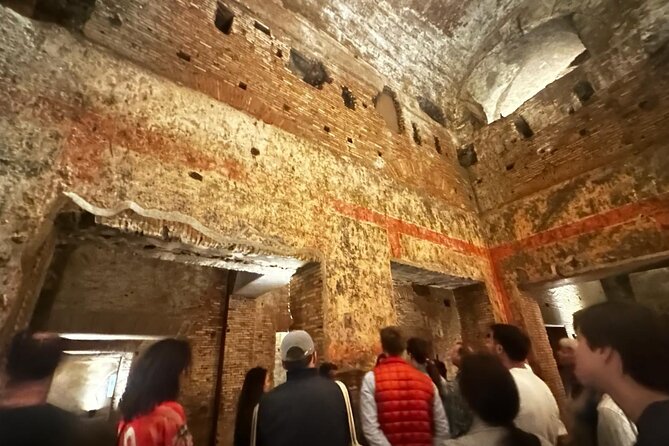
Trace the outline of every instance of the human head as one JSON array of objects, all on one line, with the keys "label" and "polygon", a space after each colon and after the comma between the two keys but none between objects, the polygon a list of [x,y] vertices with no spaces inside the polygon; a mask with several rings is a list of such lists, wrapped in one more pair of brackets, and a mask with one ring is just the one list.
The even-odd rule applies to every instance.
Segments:
[{"label": "human head", "polygon": [[125,421],[129,421],[141,415],[151,412],[155,406],[163,402],[177,400],[179,393],[181,375],[189,369],[191,362],[191,349],[188,341],[169,338],[157,342],[150,346],[137,360],[130,372],[125,392],[120,402],[119,407]]},{"label": "human head", "polygon": [[575,353],[577,345],[577,341],[575,339],[567,338],[561,338],[558,344],[557,357],[557,362],[560,367],[573,367],[575,364]]},{"label": "human head", "polygon": [[460,368],[462,359],[465,355],[472,353],[474,351],[469,347],[464,345],[462,341],[457,341],[450,350],[449,354],[451,362],[457,367]]},{"label": "human head", "polygon": [[491,353],[499,356],[503,363],[508,367],[512,365],[526,361],[531,347],[531,342],[529,337],[519,328],[513,325],[507,324],[492,324],[486,340],[486,344]]},{"label": "human head", "polygon": [[518,390],[511,374],[496,355],[484,353],[478,353],[465,356],[460,367],[459,384],[463,397],[473,411],[484,421],[493,426],[506,426],[513,422],[518,413],[520,406],[520,400]]},{"label": "human head", "polygon": [[316,358],[315,346],[311,337],[306,331],[300,330],[296,330],[288,333],[283,339],[280,350],[283,366],[287,371],[291,371],[308,368],[312,368],[315,366]]},{"label": "human head", "polygon": [[628,378],[645,387],[660,392],[669,393],[669,330],[666,318],[639,304],[631,302],[609,301],[592,306],[574,314],[574,324],[578,337],[576,352],[576,375],[582,383],[606,392],[610,390],[611,386]]},{"label": "human head", "polygon": [[384,353],[388,356],[401,356],[406,347],[401,331],[398,327],[388,327],[381,329],[380,334],[382,348]]},{"label": "human head", "polygon": [[413,337],[408,340],[406,349],[408,354],[412,361],[416,363],[421,365],[425,365],[428,361],[429,357],[429,345],[427,341],[421,338]]},{"label": "human head", "polygon": [[45,333],[34,333],[24,330],[17,333],[13,338],[8,349],[6,369],[10,384],[15,384],[46,380],[50,381],[61,359],[63,350],[63,340],[55,334]]},{"label": "human head", "polygon": [[320,365],[319,370],[319,374],[324,377],[332,379],[335,379],[336,373],[338,369],[337,365],[334,364],[329,362],[325,362]]}]

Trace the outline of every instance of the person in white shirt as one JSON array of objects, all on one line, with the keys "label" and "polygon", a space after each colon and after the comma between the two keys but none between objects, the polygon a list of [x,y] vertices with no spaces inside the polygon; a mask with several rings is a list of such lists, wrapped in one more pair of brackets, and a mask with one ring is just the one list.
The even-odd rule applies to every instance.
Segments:
[{"label": "person in white shirt", "polygon": [[598,418],[597,423],[597,442],[599,446],[633,446],[637,443],[638,431],[635,424],[629,419],[618,405],[613,400],[608,394],[604,394],[601,399],[597,407]]},{"label": "person in white shirt", "polygon": [[547,440],[520,429],[513,423],[520,409],[520,398],[517,387],[511,374],[496,356],[489,354],[470,354],[463,359],[460,374],[460,388],[465,401],[474,413],[474,419],[471,429],[464,435],[456,439],[444,442],[444,446],[550,446]]},{"label": "person in white shirt", "polygon": [[547,385],[529,369],[525,365],[531,346],[530,338],[516,326],[505,324],[492,324],[487,337],[486,344],[490,352],[498,356],[502,363],[510,372],[518,388],[520,399],[520,409],[515,421],[518,428],[543,438],[553,445],[557,445],[559,436],[566,434],[566,430],[561,420],[558,406],[555,398]]}]

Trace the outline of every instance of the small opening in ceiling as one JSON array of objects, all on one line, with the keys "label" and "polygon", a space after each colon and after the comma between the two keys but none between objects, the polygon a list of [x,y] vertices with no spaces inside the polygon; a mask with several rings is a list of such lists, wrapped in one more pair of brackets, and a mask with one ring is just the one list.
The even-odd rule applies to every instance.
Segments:
[{"label": "small opening in ceiling", "polygon": [[524,118],[525,117],[518,115],[514,120],[514,125],[519,134],[525,139],[531,138],[534,134],[534,133],[530,126]]},{"label": "small opening in ceiling", "polygon": [[467,168],[472,166],[476,164],[478,160],[477,154],[473,143],[470,143],[463,146],[457,150],[457,155],[459,164],[463,167]]},{"label": "small opening in ceiling", "polygon": [[317,88],[321,89],[325,83],[331,83],[332,79],[324,65],[321,61],[313,60],[303,55],[293,48],[290,49],[290,58],[287,66],[290,71],[302,78],[303,81]]},{"label": "small opening in ceiling", "polygon": [[400,134],[404,133],[404,125],[401,108],[396,94],[393,90],[386,86],[373,100],[375,107],[386,123],[389,129],[395,133]]},{"label": "small opening in ceiling", "polygon": [[330,127],[326,125],[323,128],[324,131],[328,133],[332,132],[331,131]]},{"label": "small opening in ceiling", "polygon": [[419,145],[422,145],[422,140],[419,129],[416,123],[412,121],[413,138],[414,142]]},{"label": "small opening in ceiling", "polygon": [[227,6],[220,2],[217,2],[217,8],[215,14],[215,25],[217,29],[227,35],[231,33],[235,15]]},{"label": "small opening in ceiling", "polygon": [[242,89],[243,90],[247,90],[248,87],[246,83],[240,81],[238,85],[238,87]]},{"label": "small opening in ceiling", "polygon": [[254,20],[254,28],[255,28],[260,31],[269,36],[271,36],[271,32],[270,28],[266,25],[256,20],[255,22]]},{"label": "small opening in ceiling", "polygon": [[435,151],[436,150],[438,154],[442,154],[442,147],[441,147],[439,138],[436,135],[434,138]]},{"label": "small opening in ceiling", "polygon": [[508,164],[507,164],[505,168],[506,168],[506,171],[510,171],[514,169],[515,167],[515,163],[510,163]]},{"label": "small opening in ceiling", "polygon": [[191,55],[181,50],[178,50],[176,54],[179,58],[187,62],[190,62],[191,60]]},{"label": "small opening in ceiling", "polygon": [[285,104],[283,106],[283,110],[287,112],[288,112],[292,109],[291,108],[289,105]]},{"label": "small opening in ceiling", "polygon": [[198,181],[203,181],[203,177],[200,173],[193,171],[192,171],[188,174],[190,178],[191,178]]},{"label": "small opening in ceiling", "polygon": [[356,106],[356,99],[352,92],[351,92],[347,86],[342,86],[342,96],[345,106],[350,109],[355,110]]},{"label": "small opening in ceiling", "polygon": [[50,0],[37,0],[34,4],[34,18],[37,20],[56,23],[70,29],[80,30],[90,18],[95,8],[95,0],[62,0],[58,1]]},{"label": "small opening in ceiling", "polygon": [[116,27],[121,27],[123,22],[119,14],[118,13],[114,13],[114,14],[108,17],[109,22],[111,26]]},{"label": "small opening in ceiling", "polygon": [[574,59],[570,64],[569,67],[575,67],[581,64],[590,59],[591,56],[589,51],[587,49],[581,53],[577,56]]},{"label": "small opening in ceiling", "polygon": [[275,52],[276,57],[281,58],[283,58],[283,53],[281,49],[277,49],[276,54]]},{"label": "small opening in ceiling", "polygon": [[652,110],[658,106],[659,102],[659,101],[657,97],[653,96],[645,99],[644,99],[638,103],[638,107],[643,110],[647,111]]},{"label": "small opening in ceiling", "polygon": [[353,139],[350,137],[348,137],[347,140],[348,143],[351,144],[353,143]]},{"label": "small opening in ceiling", "polygon": [[251,148],[251,153],[253,157],[259,156],[260,154],[260,150],[254,147]]},{"label": "small opening in ceiling", "polygon": [[447,125],[446,124],[446,118],[442,108],[435,103],[429,99],[425,97],[420,96],[417,98],[420,109],[425,113],[433,120],[443,126]]},{"label": "small opening in ceiling", "polygon": [[411,286],[415,294],[422,297],[429,297],[430,295],[430,287],[425,285],[413,284]]},{"label": "small opening in ceiling", "polygon": [[383,155],[381,151],[378,151],[377,153],[378,157],[383,157]]},{"label": "small opening in ceiling", "polygon": [[594,95],[595,91],[590,82],[586,80],[579,81],[574,87],[573,91],[581,103],[585,103]]},{"label": "small opening in ceiling", "polygon": [[[581,63],[587,56],[583,54],[586,49],[569,15],[563,15],[547,21],[512,40],[501,45],[498,50],[492,51],[480,61],[466,82],[466,89],[478,103],[482,105],[489,123],[511,115],[530,99],[534,97],[552,83],[574,70],[573,64]],[[502,61],[512,60],[518,63],[511,67]]]}]

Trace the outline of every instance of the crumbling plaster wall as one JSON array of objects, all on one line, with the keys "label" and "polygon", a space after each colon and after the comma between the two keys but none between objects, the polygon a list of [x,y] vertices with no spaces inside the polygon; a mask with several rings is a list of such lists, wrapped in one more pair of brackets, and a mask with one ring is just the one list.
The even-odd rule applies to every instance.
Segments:
[{"label": "crumbling plaster wall", "polygon": [[[401,171],[384,172],[266,124],[217,101],[157,77],[77,39],[59,27],[34,23],[3,8],[0,12],[4,25],[0,79],[2,102],[6,104],[1,121],[5,156],[11,163],[3,174],[2,238],[5,308],[2,313],[3,322],[14,326],[20,282],[28,279],[19,265],[27,241],[33,239],[64,191],[92,213],[109,214],[132,205],[137,213],[187,223],[220,242],[241,242],[279,253],[321,259],[323,267],[323,307],[326,356],[353,367],[370,365],[379,327],[396,321],[391,306],[392,289],[390,258],[399,257],[429,269],[480,280],[491,273],[475,215],[420,189],[409,188]],[[501,316],[502,303],[495,301],[495,308]],[[192,172],[200,173],[201,179],[188,176]],[[492,288],[491,298],[495,300],[497,289]]]}]

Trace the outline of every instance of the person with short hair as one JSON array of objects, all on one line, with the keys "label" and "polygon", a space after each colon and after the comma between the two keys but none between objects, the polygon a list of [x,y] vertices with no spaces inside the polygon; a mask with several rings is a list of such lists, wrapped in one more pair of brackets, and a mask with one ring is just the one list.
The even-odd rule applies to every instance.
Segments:
[{"label": "person with short hair", "polygon": [[402,358],[405,349],[405,342],[399,329],[395,327],[387,327],[380,331],[381,344],[386,357],[381,359],[373,371],[367,373],[363,379],[361,390],[361,406],[363,431],[370,446],[431,446],[449,438],[449,429],[437,387],[428,376],[415,368]]},{"label": "person with short hair", "polygon": [[490,352],[498,356],[502,363],[510,372],[517,386],[520,397],[520,409],[514,422],[520,429],[543,438],[553,445],[557,444],[559,436],[565,434],[566,430],[560,419],[560,412],[555,398],[547,385],[525,365],[531,348],[531,341],[527,334],[515,326],[507,324],[492,324],[486,340],[486,344]]},{"label": "person with short hair", "polygon": [[509,371],[496,356],[489,354],[472,354],[463,358],[460,375],[460,385],[463,396],[467,403],[474,413],[474,420],[468,433],[457,439],[446,441],[444,446],[549,446],[548,441],[535,435],[519,429],[514,423],[520,409],[520,397],[514,379]]},{"label": "person with short hair", "polygon": [[646,307],[634,302],[609,301],[589,307],[574,314],[574,324],[577,334],[578,343],[576,351],[576,376],[585,386],[592,386],[609,395],[631,421],[635,423],[638,430],[637,446],[669,446],[669,327],[666,316],[661,315]]},{"label": "person with short hair", "polygon": [[446,393],[445,378],[442,378],[436,365],[429,357],[429,345],[427,341],[423,339],[415,337],[411,337],[407,342],[407,353],[412,364],[415,368],[429,376],[432,381],[435,385],[438,391],[439,395],[443,402]]},{"label": "person with short hair", "polygon": [[267,369],[260,367],[254,367],[247,372],[239,395],[235,423],[234,440],[233,442],[234,446],[251,446],[252,423],[253,413],[261,398],[268,387],[268,376]]},{"label": "person with short hair", "polygon": [[187,426],[184,408],[177,401],[180,391],[180,381],[190,367],[192,359],[191,349],[188,341],[170,338],[159,341],[153,344],[141,355],[133,366],[128,377],[127,386],[119,404],[122,419],[118,428],[120,446],[192,446],[192,438]]},{"label": "person with short hair", "polygon": [[336,378],[336,373],[338,369],[337,365],[333,363],[329,362],[323,362],[319,367],[319,374],[324,377],[335,380],[334,379]]},{"label": "person with short hair", "polygon": [[454,366],[458,367],[458,372],[452,381],[447,381],[446,392],[446,397],[444,400],[444,405],[450,428],[450,433],[453,438],[457,438],[468,432],[473,422],[473,415],[471,410],[462,395],[459,383],[463,358],[473,353],[471,347],[465,346],[460,340],[453,345],[450,351],[450,359]]},{"label": "person with short hair", "polygon": [[342,390],[334,380],[320,376],[316,367],[317,357],[313,340],[306,331],[296,330],[288,333],[283,339],[280,349],[282,363],[287,372],[287,381],[262,396],[258,409],[257,422],[257,446],[290,446],[311,444],[322,446],[349,446],[351,441],[346,404]]},{"label": "person with short hair", "polygon": [[5,388],[0,394],[0,444],[11,446],[76,446],[82,444],[82,427],[75,415],[47,403],[47,397],[54,373],[61,360],[63,349],[62,339],[55,334],[47,333],[33,333],[27,329],[14,335],[8,350],[6,369],[8,380]]}]

